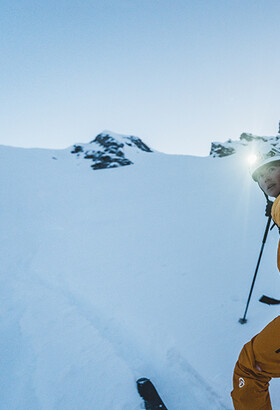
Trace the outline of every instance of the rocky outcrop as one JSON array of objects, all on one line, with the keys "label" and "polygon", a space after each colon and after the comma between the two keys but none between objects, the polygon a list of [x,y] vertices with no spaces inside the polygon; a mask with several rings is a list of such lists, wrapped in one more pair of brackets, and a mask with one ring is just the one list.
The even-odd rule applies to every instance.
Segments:
[{"label": "rocky outcrop", "polygon": [[149,153],[153,152],[140,138],[133,136],[127,136],[106,132],[97,135],[95,139],[88,144],[84,144],[74,145],[71,151],[71,153],[83,158],[92,162],[91,167],[94,170],[119,167],[133,164],[133,161],[129,157],[133,150]]},{"label": "rocky outcrop", "polygon": [[239,141],[233,141],[230,139],[224,143],[214,142],[211,145],[210,156],[215,157],[225,157],[233,154],[239,152],[245,148],[247,149],[251,147],[251,148],[256,150],[273,156],[274,154],[280,155],[280,137],[279,135],[272,137],[255,136],[255,135],[248,133],[241,133]]},{"label": "rocky outcrop", "polygon": [[221,144],[223,143],[216,143],[216,142],[211,144],[211,148],[210,155],[214,157],[223,157],[231,155],[235,153],[236,152],[234,148],[234,147],[229,146],[225,145],[228,143]]}]

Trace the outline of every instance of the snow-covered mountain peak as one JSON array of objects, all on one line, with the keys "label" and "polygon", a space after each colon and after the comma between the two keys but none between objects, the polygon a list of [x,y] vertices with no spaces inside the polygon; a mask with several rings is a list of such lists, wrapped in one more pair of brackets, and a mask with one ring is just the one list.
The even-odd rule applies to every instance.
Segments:
[{"label": "snow-covered mountain peak", "polygon": [[71,153],[88,160],[91,160],[91,166],[93,170],[118,167],[128,165],[133,165],[136,155],[140,153],[149,153],[153,152],[140,138],[131,135],[129,136],[124,135],[105,130],[94,138],[90,143],[84,144],[75,144],[72,148]]},{"label": "snow-covered mountain peak", "polygon": [[272,153],[272,155],[279,154],[280,156],[280,135],[270,137],[264,136],[258,136],[248,133],[241,133],[239,141],[234,141],[230,139],[224,143],[214,142],[211,145],[210,156],[215,157],[223,157],[231,155],[237,153],[258,152],[264,154]]}]

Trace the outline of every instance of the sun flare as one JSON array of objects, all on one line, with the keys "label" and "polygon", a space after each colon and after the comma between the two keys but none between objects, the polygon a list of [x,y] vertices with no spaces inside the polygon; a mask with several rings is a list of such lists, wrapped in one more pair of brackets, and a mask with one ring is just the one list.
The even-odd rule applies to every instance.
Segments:
[{"label": "sun flare", "polygon": [[256,154],[250,154],[247,159],[250,165],[253,165],[255,162],[256,164],[256,162],[258,158]]}]

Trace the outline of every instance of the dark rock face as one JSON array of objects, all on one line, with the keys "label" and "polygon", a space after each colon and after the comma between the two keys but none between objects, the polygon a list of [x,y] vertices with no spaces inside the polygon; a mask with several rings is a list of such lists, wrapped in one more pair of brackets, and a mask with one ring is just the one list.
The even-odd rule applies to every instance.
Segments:
[{"label": "dark rock face", "polygon": [[107,150],[112,153],[116,153],[117,150],[123,148],[125,144],[131,147],[134,146],[145,152],[152,152],[152,151],[146,144],[145,145],[141,139],[133,136],[128,136],[130,137],[125,136],[123,137],[124,143],[119,142],[113,137],[108,134],[100,134],[90,143],[97,143],[103,147]]},{"label": "dark rock face", "polygon": [[240,141],[245,141],[249,142],[254,141],[262,141],[266,142],[267,140],[267,138],[258,136],[255,136],[249,133],[242,133],[240,136]]},{"label": "dark rock face", "polygon": [[231,155],[235,153],[236,152],[234,148],[226,146],[220,143],[212,143],[211,146],[210,155],[214,157],[223,157]]},{"label": "dark rock face", "polygon": [[109,152],[113,154],[117,153],[117,152],[119,149],[124,147],[124,144],[119,142],[114,138],[111,136],[107,134],[108,135],[99,134],[94,140],[89,143],[93,144],[91,143],[96,143],[100,145],[104,150]]},{"label": "dark rock face", "polygon": [[79,146],[74,145],[74,149],[70,152],[74,154],[76,153],[83,152],[83,151],[82,147],[78,145]]},{"label": "dark rock face", "polygon": [[74,145],[73,149],[70,153],[75,154],[79,157],[83,155],[84,159],[91,160],[92,162],[91,168],[94,170],[119,167],[120,166],[132,165],[133,163],[130,159],[126,157],[126,146],[138,150],[149,153],[153,152],[141,139],[133,136],[114,136],[107,133],[102,133],[97,135],[95,139],[88,144],[80,145]]},{"label": "dark rock face", "polygon": [[127,137],[128,141],[132,141],[130,142],[132,143],[126,142],[127,145],[132,146],[133,144],[141,150],[145,152],[152,152],[152,151],[146,144],[145,145],[141,139],[136,137],[130,136],[131,137]]}]

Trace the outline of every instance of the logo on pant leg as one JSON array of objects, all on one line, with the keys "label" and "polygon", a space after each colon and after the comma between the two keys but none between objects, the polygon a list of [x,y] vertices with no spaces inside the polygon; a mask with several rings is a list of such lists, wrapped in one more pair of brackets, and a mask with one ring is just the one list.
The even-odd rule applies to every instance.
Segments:
[{"label": "logo on pant leg", "polygon": [[239,379],[239,388],[240,388],[244,387],[245,383],[245,381],[241,376]]}]

